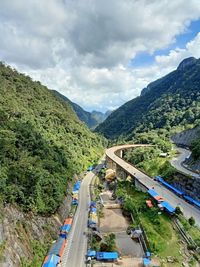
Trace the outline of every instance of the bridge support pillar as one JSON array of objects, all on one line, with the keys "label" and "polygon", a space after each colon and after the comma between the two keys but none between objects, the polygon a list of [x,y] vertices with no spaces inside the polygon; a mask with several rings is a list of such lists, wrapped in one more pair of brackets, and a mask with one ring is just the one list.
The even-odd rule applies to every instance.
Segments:
[{"label": "bridge support pillar", "polygon": [[113,167],[114,163],[110,158],[106,157],[106,163],[107,169],[113,169],[114,165]]},{"label": "bridge support pillar", "polygon": [[142,184],[141,184],[137,178],[134,179],[135,183],[135,187],[141,191],[143,192],[147,192],[147,188]]},{"label": "bridge support pillar", "polygon": [[119,166],[117,164],[116,169],[116,177],[118,177],[124,180],[126,180],[127,177],[127,173],[123,170],[125,169],[123,169]]}]

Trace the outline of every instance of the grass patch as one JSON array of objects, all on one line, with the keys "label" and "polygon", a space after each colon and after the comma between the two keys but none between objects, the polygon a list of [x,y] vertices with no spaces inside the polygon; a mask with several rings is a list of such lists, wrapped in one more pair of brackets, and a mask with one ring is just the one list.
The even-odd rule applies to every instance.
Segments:
[{"label": "grass patch", "polygon": [[177,233],[173,228],[171,220],[165,213],[159,214],[159,210],[156,205],[151,209],[147,208],[145,201],[150,197],[145,193],[137,191],[133,185],[129,182],[125,181],[118,184],[118,188],[116,193],[118,197],[122,197],[124,201],[122,206],[124,211],[128,213],[133,213],[134,219],[136,218],[137,223],[141,223],[146,233],[147,237],[149,241],[149,245],[151,252],[165,260],[169,256],[173,257],[174,261],[179,265],[167,263],[166,267],[167,266],[180,266],[180,263],[183,259],[179,252],[181,247],[179,241],[179,237]]},{"label": "grass patch", "polygon": [[20,267],[41,267],[41,262],[43,261],[48,249],[48,244],[45,244],[37,240],[32,240],[31,243],[31,245],[33,253],[33,259],[31,260],[23,258],[21,259],[21,263]]},{"label": "grass patch", "polygon": [[4,239],[4,242],[3,240],[1,244],[0,242],[0,260],[4,259],[3,258],[4,251],[6,247],[6,242]]},{"label": "grass patch", "polygon": [[179,219],[184,228],[185,231],[190,235],[197,245],[198,246],[200,247],[200,229],[196,226],[194,226],[190,225],[187,219],[181,215],[179,215]]}]

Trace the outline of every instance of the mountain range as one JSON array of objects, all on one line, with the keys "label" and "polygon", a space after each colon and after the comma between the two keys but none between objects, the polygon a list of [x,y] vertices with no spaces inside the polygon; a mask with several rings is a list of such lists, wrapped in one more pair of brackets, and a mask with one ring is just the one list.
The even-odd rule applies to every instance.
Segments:
[{"label": "mountain range", "polygon": [[116,110],[102,123],[96,128],[97,132],[102,133],[105,137],[113,139],[115,138],[124,137],[129,140],[137,133],[147,132],[151,130],[164,129],[169,132],[175,131],[182,128],[183,129],[189,125],[194,126],[200,124],[200,59],[192,57],[183,60],[176,69],[167,75],[151,83],[145,88],[142,90],[141,95],[127,102]]},{"label": "mountain range", "polygon": [[94,129],[95,127],[101,123],[110,115],[112,111],[109,110],[104,113],[103,113],[99,111],[94,111],[90,112],[86,111],[80,106],[77,104],[73,102],[65,96],[54,90],[51,91],[58,97],[70,104],[73,109],[77,115],[79,119],[87,125],[90,129]]}]

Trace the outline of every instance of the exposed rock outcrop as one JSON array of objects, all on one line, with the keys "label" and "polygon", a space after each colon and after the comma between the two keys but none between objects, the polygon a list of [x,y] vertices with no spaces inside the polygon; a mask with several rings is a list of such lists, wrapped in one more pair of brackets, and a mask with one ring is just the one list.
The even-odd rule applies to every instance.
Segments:
[{"label": "exposed rock outcrop", "polygon": [[192,197],[197,200],[200,200],[200,179],[193,177],[189,177],[184,175],[180,173],[176,173],[173,177],[170,177],[166,180],[168,181],[177,188],[183,191],[188,195]]},{"label": "exposed rock outcrop", "polygon": [[183,131],[172,136],[171,138],[174,143],[178,145],[180,145],[190,147],[193,140],[194,141],[199,135],[200,137],[200,126],[197,126],[197,127]]},{"label": "exposed rock outcrop", "polygon": [[72,195],[68,194],[60,208],[59,208],[57,213],[51,216],[47,217],[35,215],[31,212],[32,213],[26,213],[22,211],[17,207],[10,204],[3,203],[5,205],[0,207],[0,212],[1,216],[0,221],[0,267],[20,267],[23,261],[29,261],[33,260],[34,254],[34,246],[42,245],[47,251],[49,249],[49,245],[52,241],[57,239],[58,235],[59,228],[62,224],[64,220],[68,215],[71,207],[71,196]]}]

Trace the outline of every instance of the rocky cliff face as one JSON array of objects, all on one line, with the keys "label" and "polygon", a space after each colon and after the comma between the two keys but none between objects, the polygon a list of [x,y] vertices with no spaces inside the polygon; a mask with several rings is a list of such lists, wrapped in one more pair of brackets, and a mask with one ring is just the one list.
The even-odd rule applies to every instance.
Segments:
[{"label": "rocky cliff face", "polygon": [[167,181],[168,181],[177,188],[183,191],[188,195],[192,197],[197,200],[200,200],[200,179],[193,177],[189,177],[184,175],[180,173],[175,173],[177,174],[172,177],[167,179]]},{"label": "rocky cliff face", "polygon": [[41,264],[43,259],[44,254],[46,254],[52,241],[57,239],[58,235],[58,231],[64,220],[68,215],[70,210],[71,204],[71,196],[69,193],[68,195],[59,209],[57,213],[52,216],[48,217],[41,216],[37,216],[32,213],[26,213],[22,212],[19,208],[10,204],[5,204],[0,207],[0,215],[1,213],[0,222],[0,266],[3,267],[35,266],[40,266],[40,264],[32,265],[35,259],[37,263],[37,259]]},{"label": "rocky cliff face", "polygon": [[197,126],[197,127],[183,131],[172,136],[171,138],[174,143],[178,145],[181,145],[190,147],[193,140],[194,141],[200,134],[200,126]]},{"label": "rocky cliff face", "polygon": [[189,58],[184,59],[179,65],[177,69],[180,70],[185,70],[185,68],[189,67],[187,66],[191,66],[195,64],[196,64],[197,60],[197,59],[193,57],[189,57]]},{"label": "rocky cliff face", "polygon": [[[181,146],[191,147],[192,142],[200,136],[200,125],[194,128],[186,130],[176,134],[171,137],[172,140],[176,145]],[[193,156],[191,154],[190,158],[185,160],[184,165],[188,168],[198,173],[200,173],[200,160],[194,160]]]}]

